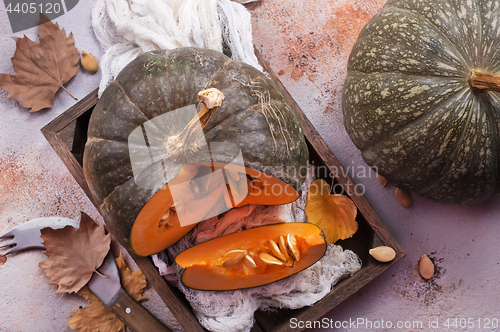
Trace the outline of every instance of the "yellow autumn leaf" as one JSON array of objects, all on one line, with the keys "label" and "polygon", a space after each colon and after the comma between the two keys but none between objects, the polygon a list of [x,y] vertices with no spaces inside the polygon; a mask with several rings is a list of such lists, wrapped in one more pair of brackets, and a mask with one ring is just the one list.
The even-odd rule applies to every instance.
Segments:
[{"label": "yellow autumn leaf", "polygon": [[[67,323],[67,326],[80,332],[95,332],[99,331],[114,332],[125,331],[125,326],[121,320],[86,286],[76,293],[84,298],[90,303],[86,307],[72,311]],[[116,260],[119,270],[121,285],[129,295],[137,301],[141,301],[145,299],[142,293],[146,286],[147,282],[143,273],[139,270],[133,272],[129,269],[120,252],[120,256]]]},{"label": "yellow autumn leaf", "polygon": [[308,192],[305,210],[309,222],[314,224],[321,228],[325,234],[328,243],[334,243],[338,240],[343,240],[352,237],[358,229],[358,225],[356,221],[357,208],[350,198],[344,195],[335,194],[330,195],[327,182],[322,179],[316,179],[311,185]]}]

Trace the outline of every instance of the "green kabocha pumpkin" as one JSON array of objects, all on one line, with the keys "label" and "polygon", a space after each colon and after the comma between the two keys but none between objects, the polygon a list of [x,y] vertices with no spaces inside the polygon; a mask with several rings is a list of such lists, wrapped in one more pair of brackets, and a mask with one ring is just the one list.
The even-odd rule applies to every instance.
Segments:
[{"label": "green kabocha pumpkin", "polygon": [[[233,208],[249,204],[274,205],[288,203],[298,198],[304,178],[304,168],[309,157],[302,129],[296,115],[272,81],[253,67],[231,59],[218,52],[192,48],[180,48],[169,51],[153,51],[139,56],[122,70],[114,82],[109,85],[95,107],[90,119],[83,163],[85,178],[108,227],[120,243],[140,255],[148,255],[161,251],[177,241],[202,220]],[[208,96],[223,99],[212,106]]]},{"label": "green kabocha pumpkin", "polygon": [[474,203],[500,192],[500,75],[500,0],[461,1],[441,0],[390,0],[367,24],[361,32],[350,54],[347,77],[343,92],[344,124],[354,144],[361,150],[364,160],[394,185],[441,203]]}]

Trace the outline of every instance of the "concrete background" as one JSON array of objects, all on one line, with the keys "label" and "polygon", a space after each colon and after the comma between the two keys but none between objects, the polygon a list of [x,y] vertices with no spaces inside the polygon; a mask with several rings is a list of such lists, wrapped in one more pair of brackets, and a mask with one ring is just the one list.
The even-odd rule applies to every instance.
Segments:
[{"label": "concrete background", "polygon": [[[500,319],[500,258],[499,254],[500,216],[500,196],[472,206],[441,206],[414,195],[414,205],[404,209],[394,199],[392,187],[381,187],[374,173],[357,172],[366,167],[358,151],[349,140],[342,123],[341,94],[349,52],[360,30],[369,18],[383,6],[385,0],[262,0],[246,6],[252,14],[254,29],[254,44],[270,63],[274,70],[337,157],[350,172],[356,182],[364,186],[366,197],[407,253],[405,258],[325,316],[334,325],[356,321],[359,325],[349,325],[339,331],[465,331],[481,331],[491,319]],[[52,109],[30,114],[15,101],[6,98],[7,92],[0,92],[0,234],[33,218],[58,215],[78,219],[82,210],[101,223],[98,213],[40,132],[41,128],[77,102],[61,90],[57,94]],[[10,256],[0,267],[0,331],[16,332],[33,331],[70,331],[65,324],[71,312],[87,302],[76,295],[55,295],[56,286],[50,285],[37,263],[46,257],[37,250]],[[90,11],[94,0],[81,0],[76,7],[56,20],[68,33],[73,32],[77,48],[92,53],[99,59],[101,51],[90,26]],[[13,34],[4,7],[0,5],[0,72],[14,74],[10,59],[15,52],[15,44],[11,37],[25,35],[38,42],[37,27]],[[80,71],[65,87],[81,99],[98,86],[100,76]],[[143,304],[164,321],[176,328],[170,314],[153,290],[148,289],[145,295],[150,299]],[[416,270],[421,253],[427,253],[435,262],[438,273],[429,281],[422,280]],[[455,318],[468,320],[469,328],[444,327],[446,320]],[[376,324],[370,329],[366,320]],[[403,327],[397,328],[397,322],[403,322]],[[389,321],[394,328],[386,328]]]}]

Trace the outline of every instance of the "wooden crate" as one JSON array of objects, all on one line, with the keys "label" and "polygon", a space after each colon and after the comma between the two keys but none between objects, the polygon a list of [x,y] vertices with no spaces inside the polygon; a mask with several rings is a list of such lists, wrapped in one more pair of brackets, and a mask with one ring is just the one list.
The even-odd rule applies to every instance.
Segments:
[{"label": "wooden crate", "polygon": [[[312,306],[294,310],[281,310],[271,313],[258,311],[255,315],[256,321],[252,331],[278,332],[297,330],[290,327],[290,319],[295,318],[299,321],[314,321],[320,318],[403,257],[405,253],[363,195],[352,190],[355,186],[339,162],[261,55],[256,51],[260,63],[271,79],[275,82],[297,114],[303,127],[310,154],[310,162],[318,166],[328,167],[336,176],[335,180],[351,198],[359,209],[357,219],[359,226],[357,233],[350,239],[337,242],[347,249],[351,249],[360,257],[363,263],[360,271],[336,284],[329,294]],[[98,99],[96,90],[48,124],[41,131],[85,192],[94,203],[83,174],[82,165],[82,158],[86,140],[88,123],[92,111]],[[163,279],[150,258],[138,256],[129,252],[150,283],[186,331],[205,331],[193,314],[192,309],[182,293]],[[396,258],[388,263],[378,263],[368,253],[368,249],[379,245],[386,245],[396,249]],[[328,174],[317,174],[329,181]]]}]

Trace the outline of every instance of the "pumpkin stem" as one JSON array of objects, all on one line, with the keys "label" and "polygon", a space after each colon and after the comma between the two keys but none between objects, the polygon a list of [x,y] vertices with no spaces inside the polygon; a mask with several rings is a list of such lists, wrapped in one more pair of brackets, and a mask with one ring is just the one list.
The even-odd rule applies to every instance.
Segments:
[{"label": "pumpkin stem", "polygon": [[175,162],[180,162],[184,161],[199,149],[196,143],[196,139],[206,126],[212,116],[215,109],[221,106],[224,95],[217,89],[212,88],[203,90],[198,93],[198,99],[202,104],[201,110],[199,111],[182,131],[179,135],[170,137],[167,141],[166,147],[167,151],[167,157]]},{"label": "pumpkin stem", "polygon": [[473,70],[469,78],[469,82],[472,87],[477,91],[481,92],[486,91],[493,91],[500,92],[500,74],[491,73],[480,70]]}]

